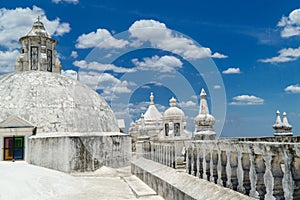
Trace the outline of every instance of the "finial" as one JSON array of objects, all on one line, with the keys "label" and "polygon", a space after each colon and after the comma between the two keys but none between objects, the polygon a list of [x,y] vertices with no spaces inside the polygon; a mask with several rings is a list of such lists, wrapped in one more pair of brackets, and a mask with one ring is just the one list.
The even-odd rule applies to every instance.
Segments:
[{"label": "finial", "polygon": [[169,101],[170,108],[171,107],[175,107],[176,105],[176,100],[173,96]]},{"label": "finial", "polygon": [[37,21],[40,22],[40,16],[38,16]]},{"label": "finial", "polygon": [[277,124],[278,125],[282,125],[282,123],[279,110],[278,109],[276,113],[276,117],[275,126]]},{"label": "finial", "polygon": [[284,112],[283,115],[283,121],[282,122],[284,127],[287,128],[291,128],[292,127],[289,123],[288,121],[286,112]]},{"label": "finial", "polygon": [[206,93],[203,87],[200,94],[201,99],[202,98],[206,98]]},{"label": "finial", "polygon": [[152,91],[150,94],[150,105],[154,105],[154,96]]}]

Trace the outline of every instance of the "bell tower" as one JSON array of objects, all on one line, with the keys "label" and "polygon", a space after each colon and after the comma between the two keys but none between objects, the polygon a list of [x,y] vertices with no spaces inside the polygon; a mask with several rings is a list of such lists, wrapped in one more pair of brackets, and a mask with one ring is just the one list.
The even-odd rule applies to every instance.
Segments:
[{"label": "bell tower", "polygon": [[19,40],[22,46],[19,57],[16,62],[15,67],[16,72],[28,71],[32,70],[41,71],[45,71],[57,73],[61,73],[61,64],[59,60],[56,56],[57,53],[55,49],[56,45],[57,45],[57,41],[51,38],[48,32],[46,31],[44,26],[39,17],[34,23],[32,29],[28,32],[26,36],[21,37]]}]

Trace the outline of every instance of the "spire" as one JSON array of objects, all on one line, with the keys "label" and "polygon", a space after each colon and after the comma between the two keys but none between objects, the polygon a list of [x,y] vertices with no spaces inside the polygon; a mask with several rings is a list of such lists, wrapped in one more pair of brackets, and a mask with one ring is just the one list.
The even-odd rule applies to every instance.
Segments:
[{"label": "spire", "polygon": [[154,96],[152,91],[150,94],[150,105],[154,105]]},{"label": "spire", "polygon": [[209,114],[209,111],[206,98],[206,93],[204,89],[202,88],[200,95],[200,105],[199,114]]},{"label": "spire", "polygon": [[209,111],[206,98],[206,93],[204,89],[202,88],[200,95],[200,104],[199,113],[195,118],[194,120],[195,124],[195,129],[194,133],[195,139],[207,140],[208,139],[215,139],[216,135],[215,130],[214,132],[213,126],[215,122],[215,118],[209,113]]}]

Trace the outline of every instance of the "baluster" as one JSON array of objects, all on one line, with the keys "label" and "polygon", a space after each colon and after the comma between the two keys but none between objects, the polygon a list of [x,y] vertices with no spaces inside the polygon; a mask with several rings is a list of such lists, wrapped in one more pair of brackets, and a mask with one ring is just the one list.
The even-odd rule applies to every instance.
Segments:
[{"label": "baluster", "polygon": [[200,171],[199,173],[200,166],[199,155],[200,157],[199,152],[199,147],[197,144],[196,149],[196,156],[195,160],[196,166],[196,175],[194,176],[199,177],[200,177]]},{"label": "baluster", "polygon": [[272,199],[273,197],[273,196],[274,178],[271,169],[272,156],[270,151],[270,147],[268,145],[266,148],[267,150],[264,155],[263,158],[265,162],[265,168],[266,166],[264,177],[264,182],[266,189],[266,193],[265,198],[268,199]]},{"label": "baluster", "polygon": [[[255,155],[253,151],[250,155],[249,153],[250,167],[249,176],[250,180],[251,190],[250,188],[249,196],[256,198],[258,198],[258,192],[256,190],[256,185],[257,179],[255,167],[256,163],[255,165]],[[253,150],[252,147],[251,149]]]},{"label": "baluster", "polygon": [[243,186],[245,190],[245,194],[248,195],[250,194],[251,186],[250,178],[249,171],[250,173],[251,163],[250,158],[248,153],[243,153],[242,156],[242,168],[244,173],[243,174]]},{"label": "baluster", "polygon": [[232,188],[233,190],[237,191],[238,181],[237,175],[238,159],[237,152],[231,152],[230,159],[231,174],[231,178]]},{"label": "baluster", "polygon": [[197,163],[197,149],[194,145],[193,156],[193,175],[196,176],[197,176],[197,170],[198,172]]},{"label": "baluster", "polygon": [[263,200],[265,196],[266,192],[266,187],[264,183],[264,176],[266,169],[263,157],[262,155],[255,155],[255,169],[257,177],[256,184],[256,191],[258,192],[259,198],[261,200]]},{"label": "baluster", "polygon": [[194,147],[191,147],[191,153],[190,164],[191,162],[190,170],[190,174],[193,175],[195,174],[193,174],[194,170]]},{"label": "baluster", "polygon": [[226,151],[226,155],[227,159],[226,168],[227,180],[226,184],[228,188],[232,188],[231,177],[232,169],[231,171],[230,161],[231,153],[230,151]]},{"label": "baluster", "polygon": [[203,166],[204,164],[203,159],[204,161],[203,157],[204,153],[202,149],[201,148],[200,146],[199,151],[199,159],[198,157],[199,161],[199,178],[203,179],[203,177],[204,169],[203,171],[204,167]]},{"label": "baluster", "polygon": [[206,164],[206,178],[209,182],[211,177],[210,167],[211,155],[210,151],[206,149],[205,153],[206,152],[205,158]]},{"label": "baluster", "polygon": [[291,165],[291,171],[294,182],[294,189],[293,198],[296,199],[300,199],[300,158],[298,157],[293,156],[292,162]]},{"label": "baluster", "polygon": [[227,177],[226,169],[227,161],[227,156],[225,151],[221,151],[220,160],[221,158],[221,178],[223,186],[226,187]]},{"label": "baluster", "polygon": [[218,176],[218,169],[217,171],[218,163],[218,154],[217,150],[213,150],[212,156],[213,170],[213,180],[215,184],[217,184]]},{"label": "baluster", "polygon": [[282,158],[282,156],[274,156],[271,162],[271,168],[272,174],[274,178],[273,195],[276,199],[280,200],[284,200],[285,199],[284,197],[283,184],[282,186],[283,176],[284,175],[281,166],[284,165]]},{"label": "baluster", "polygon": [[242,165],[242,152],[240,151],[237,152],[238,158],[238,163],[237,174],[238,182],[238,186],[237,188],[239,192],[245,194],[244,183],[244,173]]}]

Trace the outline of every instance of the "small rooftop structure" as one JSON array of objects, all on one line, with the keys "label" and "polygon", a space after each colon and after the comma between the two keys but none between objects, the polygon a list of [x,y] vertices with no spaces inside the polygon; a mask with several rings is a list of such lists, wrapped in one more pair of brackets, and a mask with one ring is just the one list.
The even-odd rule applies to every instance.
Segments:
[{"label": "small rooftop structure", "polygon": [[190,139],[192,136],[192,134],[186,130],[186,118],[187,118],[182,110],[176,106],[176,100],[173,96],[169,101],[169,103],[170,107],[165,111],[162,120],[163,118],[163,130],[161,131],[159,139]]}]

